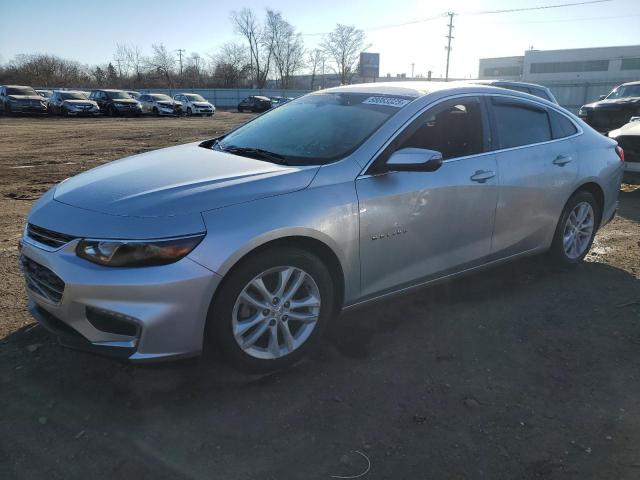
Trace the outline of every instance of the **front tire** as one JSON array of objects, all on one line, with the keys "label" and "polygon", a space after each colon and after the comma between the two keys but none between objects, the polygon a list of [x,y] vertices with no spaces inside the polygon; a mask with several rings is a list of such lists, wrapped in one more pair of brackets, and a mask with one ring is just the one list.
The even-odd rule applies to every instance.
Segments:
[{"label": "front tire", "polygon": [[190,117],[191,115],[192,117],[192,109],[189,107],[188,106],[186,113],[186,115]]},{"label": "front tire", "polygon": [[318,343],[335,309],[335,294],[331,276],[326,266],[318,257],[302,249],[278,247],[263,251],[244,260],[228,274],[210,306],[207,324],[207,336],[217,345],[231,364],[242,371],[263,372],[282,368],[296,362]]},{"label": "front tire", "polygon": [[587,191],[577,191],[568,201],[563,211],[557,226],[550,252],[553,259],[560,265],[571,266],[580,263],[588,253],[591,247],[600,222],[601,214],[600,207],[593,194]]}]

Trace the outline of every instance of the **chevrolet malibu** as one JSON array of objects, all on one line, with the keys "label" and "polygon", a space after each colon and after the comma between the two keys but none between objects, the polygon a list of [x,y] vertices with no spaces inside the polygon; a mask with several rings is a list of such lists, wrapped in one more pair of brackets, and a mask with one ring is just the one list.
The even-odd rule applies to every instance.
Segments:
[{"label": "chevrolet malibu", "polygon": [[279,368],[298,359],[317,343],[328,324],[341,311],[441,280],[547,250],[557,264],[572,266],[586,257],[598,228],[614,217],[623,167],[623,153],[613,140],[603,137],[557,104],[523,93],[483,85],[412,83],[349,85],[309,94],[258,117],[222,137],[145,153],[106,164],[59,183],[32,206],[21,242],[21,259],[32,315],[70,345],[122,356],[136,362],[195,356],[214,343],[236,367],[257,371]]}]

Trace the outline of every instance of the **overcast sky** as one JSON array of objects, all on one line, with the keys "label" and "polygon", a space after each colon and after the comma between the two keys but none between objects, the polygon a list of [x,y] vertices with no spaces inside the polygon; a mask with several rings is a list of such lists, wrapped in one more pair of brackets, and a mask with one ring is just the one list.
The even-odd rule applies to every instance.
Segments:
[{"label": "overcast sky", "polygon": [[[381,74],[411,73],[413,62],[415,74],[425,74],[430,69],[436,77],[444,74],[447,19],[441,18],[416,24],[380,29],[374,27],[414,21],[435,16],[446,11],[456,12],[451,67],[451,77],[477,76],[479,57],[519,55],[532,46],[540,50],[640,44],[640,0],[613,0],[605,3],[525,12],[477,15],[467,14],[481,10],[508,9],[572,3],[580,0],[460,0],[440,1],[418,0],[324,0],[316,2],[289,0],[247,0],[243,1],[183,0],[164,2],[153,0],[84,0],[22,0],[4,5],[0,33],[0,62],[6,62],[19,53],[49,53],[91,64],[106,63],[112,59],[116,43],[136,44],[148,53],[153,43],[163,43],[171,50],[181,48],[204,55],[215,51],[217,46],[236,37],[228,17],[231,10],[246,6],[261,14],[267,6],[280,11],[301,33],[312,34],[330,31],[337,23],[352,24],[366,31],[370,51],[381,53]],[[314,47],[322,37],[317,35],[304,35],[306,47]]]}]

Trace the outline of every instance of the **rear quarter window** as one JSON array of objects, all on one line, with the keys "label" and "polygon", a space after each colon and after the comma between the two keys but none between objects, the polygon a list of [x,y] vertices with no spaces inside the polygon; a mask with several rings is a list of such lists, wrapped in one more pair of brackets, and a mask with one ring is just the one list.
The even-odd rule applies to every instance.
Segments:
[{"label": "rear quarter window", "polygon": [[578,131],[575,125],[565,116],[550,109],[549,114],[551,120],[553,137],[554,139],[558,139],[568,137],[576,134]]}]

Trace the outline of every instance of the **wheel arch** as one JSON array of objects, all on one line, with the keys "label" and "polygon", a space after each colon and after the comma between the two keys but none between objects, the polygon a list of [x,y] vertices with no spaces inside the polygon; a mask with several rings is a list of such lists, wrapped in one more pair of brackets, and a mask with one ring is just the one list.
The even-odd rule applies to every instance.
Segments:
[{"label": "wheel arch", "polygon": [[602,221],[602,216],[604,215],[605,201],[605,196],[604,189],[596,182],[591,180],[584,183],[579,186],[574,191],[571,196],[572,196],[581,191],[586,191],[592,194],[595,198],[598,204],[600,217],[598,220],[599,225]]},{"label": "wheel arch", "polygon": [[318,232],[314,235],[305,231],[296,231],[288,234],[275,237],[271,235],[257,239],[239,250],[219,268],[216,272],[224,278],[237,266],[252,256],[276,247],[295,247],[303,249],[318,256],[328,269],[334,282],[334,286],[336,297],[336,310],[340,311],[344,302],[345,294],[345,270],[340,256],[337,252],[337,248],[329,246],[331,242],[329,238],[321,238],[322,234]]}]

